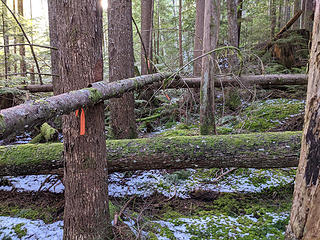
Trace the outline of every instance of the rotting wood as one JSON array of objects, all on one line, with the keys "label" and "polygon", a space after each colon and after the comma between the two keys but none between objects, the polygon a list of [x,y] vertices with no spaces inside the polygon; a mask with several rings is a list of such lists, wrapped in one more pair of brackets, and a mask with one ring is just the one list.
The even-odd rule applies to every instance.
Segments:
[{"label": "rotting wood", "polygon": [[[174,137],[161,137],[141,139],[121,140],[108,140],[106,143],[108,167],[108,172],[118,172],[140,170],[163,169],[206,168],[221,168],[230,167],[253,168],[273,168],[296,167],[298,163],[300,150],[301,132],[272,132],[268,133],[263,133],[228,135],[204,136]],[[60,168],[63,168],[63,156],[62,158],[63,147],[63,143],[52,143],[50,144],[31,144],[4,146],[0,146],[0,176],[11,175],[20,175],[39,174],[53,172]]]},{"label": "rotting wood", "polygon": [[163,80],[173,75],[169,73],[158,73],[156,74],[146,75],[122,80],[110,83],[107,83],[103,81],[93,83],[87,88],[73,91],[51,97],[25,103],[18,106],[6,109],[0,111],[0,139],[1,139],[15,132],[23,131],[24,129],[32,126],[36,123],[41,124],[49,119],[63,114],[67,114],[78,109],[93,105],[110,98],[119,97],[126,92],[133,90],[135,90],[152,83]]},{"label": "rotting wood", "polygon": [[[238,77],[234,76],[217,76],[215,83],[215,87],[228,86],[232,85],[235,86],[249,86],[255,84],[263,87],[267,86],[280,85],[307,85],[307,74],[271,74],[269,75],[246,75]],[[200,78],[184,78],[182,79],[177,79],[173,81],[167,86],[165,88],[200,88]],[[52,92],[53,88],[52,84],[48,84],[44,85],[30,85],[19,88],[25,90],[32,92]],[[152,86],[158,88],[162,87],[162,84],[155,84]]]}]

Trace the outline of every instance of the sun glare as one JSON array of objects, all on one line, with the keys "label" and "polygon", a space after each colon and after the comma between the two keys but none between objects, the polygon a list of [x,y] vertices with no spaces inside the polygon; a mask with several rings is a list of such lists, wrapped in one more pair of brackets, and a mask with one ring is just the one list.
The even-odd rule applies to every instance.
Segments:
[{"label": "sun glare", "polygon": [[101,2],[102,8],[106,10],[108,7],[108,0],[101,0]]}]

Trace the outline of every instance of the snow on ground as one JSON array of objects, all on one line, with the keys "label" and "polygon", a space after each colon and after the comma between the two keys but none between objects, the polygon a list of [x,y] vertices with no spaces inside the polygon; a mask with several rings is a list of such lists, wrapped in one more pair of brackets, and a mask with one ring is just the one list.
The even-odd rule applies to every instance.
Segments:
[{"label": "snow on ground", "polygon": [[[189,192],[195,189],[203,189],[224,192],[259,192],[266,188],[287,184],[293,182],[294,178],[294,172],[290,169],[284,169],[283,171],[271,170],[245,169],[244,172],[230,173],[215,184],[215,177],[211,177],[205,172],[211,170],[202,170],[206,177],[203,177],[197,170],[189,169],[176,172],[169,173],[164,170],[140,171],[132,173],[114,173],[109,175],[109,195],[115,197],[121,197],[135,195],[146,197],[151,195],[157,192],[165,196],[170,197],[174,195],[181,198],[189,198]],[[244,218],[254,224],[255,220],[250,216],[243,216],[236,218],[228,216],[210,216],[210,218],[183,218],[165,221],[155,221],[154,224],[158,224],[158,229],[165,227],[178,240],[189,239],[193,236],[203,233],[209,229],[205,239],[211,234],[210,231],[214,225],[223,234],[229,234],[232,239],[235,236],[245,236],[240,223]],[[33,221],[20,218],[0,217],[0,239],[25,239],[44,239],[49,240],[62,239],[62,227],[63,223],[61,221],[51,224],[46,224],[42,221]],[[57,176],[53,175],[50,177],[46,175],[32,175],[34,176],[4,177],[10,182],[9,186],[0,186],[0,190],[37,191],[40,189],[58,193],[63,192],[64,187],[59,179],[56,183]],[[26,234],[21,238],[16,233],[17,226]],[[163,240],[171,239],[159,232],[156,236]],[[288,216],[288,213],[278,216],[274,215],[272,219],[281,219]],[[134,231],[134,222],[127,221],[127,223]],[[272,233],[266,233],[271,234],[269,239],[272,239]],[[232,230],[229,226],[233,226]]]},{"label": "snow on ground", "polygon": [[22,218],[18,218],[6,217],[0,216],[0,239],[5,239],[9,240],[10,239],[14,240],[18,239],[27,240],[25,239],[32,240],[62,240],[63,236],[63,222],[59,221],[51,224],[46,224],[41,220],[37,220],[33,221],[26,219]]}]

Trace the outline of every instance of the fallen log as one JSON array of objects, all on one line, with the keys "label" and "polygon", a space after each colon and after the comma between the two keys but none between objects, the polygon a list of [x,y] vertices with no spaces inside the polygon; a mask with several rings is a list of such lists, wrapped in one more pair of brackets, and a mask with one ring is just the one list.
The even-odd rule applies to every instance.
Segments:
[{"label": "fallen log", "polygon": [[[165,169],[206,168],[221,168],[230,167],[253,168],[272,168],[295,167],[298,165],[300,150],[301,132],[273,132],[269,133],[264,133],[229,135],[203,136],[181,137],[160,137],[143,139],[123,140],[114,140],[106,142],[108,167],[108,172],[118,172],[138,170]],[[19,175],[38,174],[50,172],[56,169],[63,168],[63,156],[62,158],[63,146],[62,142],[61,143],[33,144],[2,146],[0,148],[0,176],[11,175]]]},{"label": "fallen log", "polygon": [[[236,86],[249,86],[254,84],[259,85],[265,87],[265,86],[282,85],[307,85],[307,74],[271,74],[269,75],[246,75],[238,77],[230,76],[216,76],[215,87]],[[164,88],[199,88],[201,79],[199,78],[185,78],[181,79],[177,79],[173,81],[167,86]],[[51,83],[46,85],[31,85],[25,86],[19,89],[27,90],[31,92],[48,92],[53,91],[53,87]],[[162,87],[162,84],[156,84],[152,87],[158,88]]]},{"label": "fallen log", "polygon": [[88,107],[86,106],[91,106],[104,100],[116,97],[120,97],[123,93],[141,88],[149,84],[163,80],[171,76],[171,73],[158,73],[156,74],[151,74],[109,83],[103,81],[92,83],[88,88],[82,89],[43,99],[28,102],[8,109],[0,110],[0,140],[13,133],[21,131],[25,128],[32,126],[36,123],[39,124],[43,123],[49,119],[64,114],[68,114],[78,109]]}]

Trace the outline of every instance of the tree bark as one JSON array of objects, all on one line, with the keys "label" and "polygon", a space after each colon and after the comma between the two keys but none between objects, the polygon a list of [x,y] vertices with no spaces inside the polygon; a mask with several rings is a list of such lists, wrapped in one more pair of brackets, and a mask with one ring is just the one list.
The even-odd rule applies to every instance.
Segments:
[{"label": "tree bark", "polygon": [[[160,137],[143,139],[125,140],[108,140],[106,143],[107,154],[105,159],[108,163],[108,172],[118,172],[140,170],[165,169],[206,168],[219,168],[232,167],[255,168],[271,168],[294,167],[298,166],[301,138],[301,132],[274,132],[270,133],[263,133],[228,135],[202,136],[184,137]],[[41,174],[56,171],[64,166],[62,154],[63,148],[62,143],[53,143],[51,144],[30,144],[6,146],[0,146],[0,176],[13,175],[18,175]]]},{"label": "tree bark", "polygon": [[312,30],[313,23],[314,7],[314,0],[305,0],[305,4],[304,11],[305,9],[304,18],[304,29],[305,29],[311,32]]},{"label": "tree bark", "polygon": [[[244,75],[239,77],[231,76],[217,76],[214,85],[215,87],[236,86],[247,86],[258,85],[262,87],[278,86],[287,85],[307,85],[307,74],[273,74],[271,75]],[[184,78],[182,79],[177,79],[171,82],[163,88],[200,88],[201,78]],[[49,92],[53,91],[53,87],[51,83],[46,85],[32,85],[24,86],[18,89],[27,90],[31,92]],[[157,89],[163,87],[163,83],[157,83],[152,85]]]},{"label": "tree bark", "polygon": [[[210,54],[202,58],[202,72],[201,76],[200,99],[200,131],[201,135],[205,135],[217,133],[216,132],[214,117],[215,115],[214,113],[215,109],[214,104],[214,83],[213,76],[214,58],[214,54]],[[219,29],[220,23],[220,0],[205,0],[204,28],[203,43],[203,53],[205,54],[211,50],[216,48],[218,40]]]},{"label": "tree bark", "polygon": [[[132,24],[132,17],[131,0],[109,0],[108,9],[108,19],[109,59],[109,81],[112,82],[123,79],[134,77],[134,62],[133,47]],[[133,93],[127,93],[118,99],[112,99],[110,102],[111,124],[112,133],[113,137],[118,139],[129,138],[133,138],[137,137],[134,107],[134,98]]]},{"label": "tree bark", "polygon": [[[58,49],[59,48],[58,43],[59,43],[58,38],[58,36],[57,31],[58,33],[57,24],[58,24],[56,20],[57,9],[60,7],[60,2],[57,0],[48,0],[48,12],[49,26],[50,46]],[[63,92],[62,85],[57,83],[62,82],[59,78],[59,51],[58,51],[54,49],[50,49],[51,53],[51,66],[52,82],[54,87],[54,91],[55,95],[56,95]],[[39,86],[43,86],[45,85],[41,85]]]},{"label": "tree bark", "polygon": [[320,161],[320,121],[319,117],[320,99],[320,72],[319,68],[320,42],[320,35],[319,31],[320,25],[320,1],[316,0],[315,19],[313,30],[312,46],[309,64],[310,68],[308,78],[309,79],[308,86],[307,95],[304,127],[301,148],[300,159],[298,169],[296,176],[293,203],[291,211],[290,220],[286,234],[286,239],[320,239],[320,217],[320,210],[319,206],[320,198],[320,185],[319,181]]},{"label": "tree bark", "polygon": [[[25,46],[23,45],[21,45],[19,51],[21,57],[20,64],[20,72],[22,73],[21,76],[26,76],[26,71],[27,71],[26,67],[25,56]],[[23,0],[18,0],[18,13],[21,18],[20,17],[20,21],[24,15],[24,11]],[[20,43],[24,44],[24,37],[22,33],[20,31],[19,42]]]},{"label": "tree bark", "polygon": [[178,36],[179,40],[179,67],[183,67],[184,63],[183,65],[183,57],[182,36],[182,0],[179,0],[179,38]]},{"label": "tree bark", "polygon": [[238,0],[237,13],[237,17],[238,33],[238,46],[240,46],[240,42],[241,30],[242,16],[243,4],[243,0]]},{"label": "tree bark", "polygon": [[[62,119],[64,142],[64,156],[65,160],[64,175],[65,196],[64,217],[64,231],[63,238],[68,240],[77,239],[112,239],[112,231],[109,217],[107,176],[105,171],[107,167],[106,160],[106,150],[104,130],[104,106],[102,102],[83,109],[84,105],[80,107],[82,121],[73,113],[69,115],[64,115]],[[83,88],[96,81],[101,81],[103,77],[102,34],[102,8],[100,2],[96,0],[70,0],[63,3],[59,1],[56,16],[56,27],[60,28],[56,33],[59,40],[59,72],[62,76],[54,83],[62,86],[58,91],[66,92]],[[84,121],[84,130],[80,123]]]},{"label": "tree bark", "polygon": [[228,24],[228,40],[230,45],[232,46],[239,47],[238,35],[238,31],[237,12],[238,0],[227,0],[227,6]]},{"label": "tree bark", "polygon": [[[301,0],[294,0],[294,15],[301,10]],[[293,24],[292,28],[295,29],[299,29],[300,27],[301,18]]]},{"label": "tree bark", "polygon": [[276,20],[276,1],[274,0],[270,0],[270,18],[271,22],[270,39],[274,39],[273,38],[275,34]]},{"label": "tree bark", "polygon": [[[9,57],[10,53],[8,45],[9,45],[8,25],[7,20],[7,9],[3,4],[2,10],[2,14],[3,32],[3,39],[5,47],[4,48],[4,67],[5,79],[8,79],[8,73],[10,72],[10,68]],[[4,0],[5,3],[8,1]]]},{"label": "tree bark", "polygon": [[[194,46],[194,58],[195,58],[199,57],[202,53],[203,45],[203,31],[205,3],[205,0],[196,0],[196,14],[195,27]],[[193,76],[197,77],[202,75],[201,74],[202,58],[194,61],[193,66]]]}]

